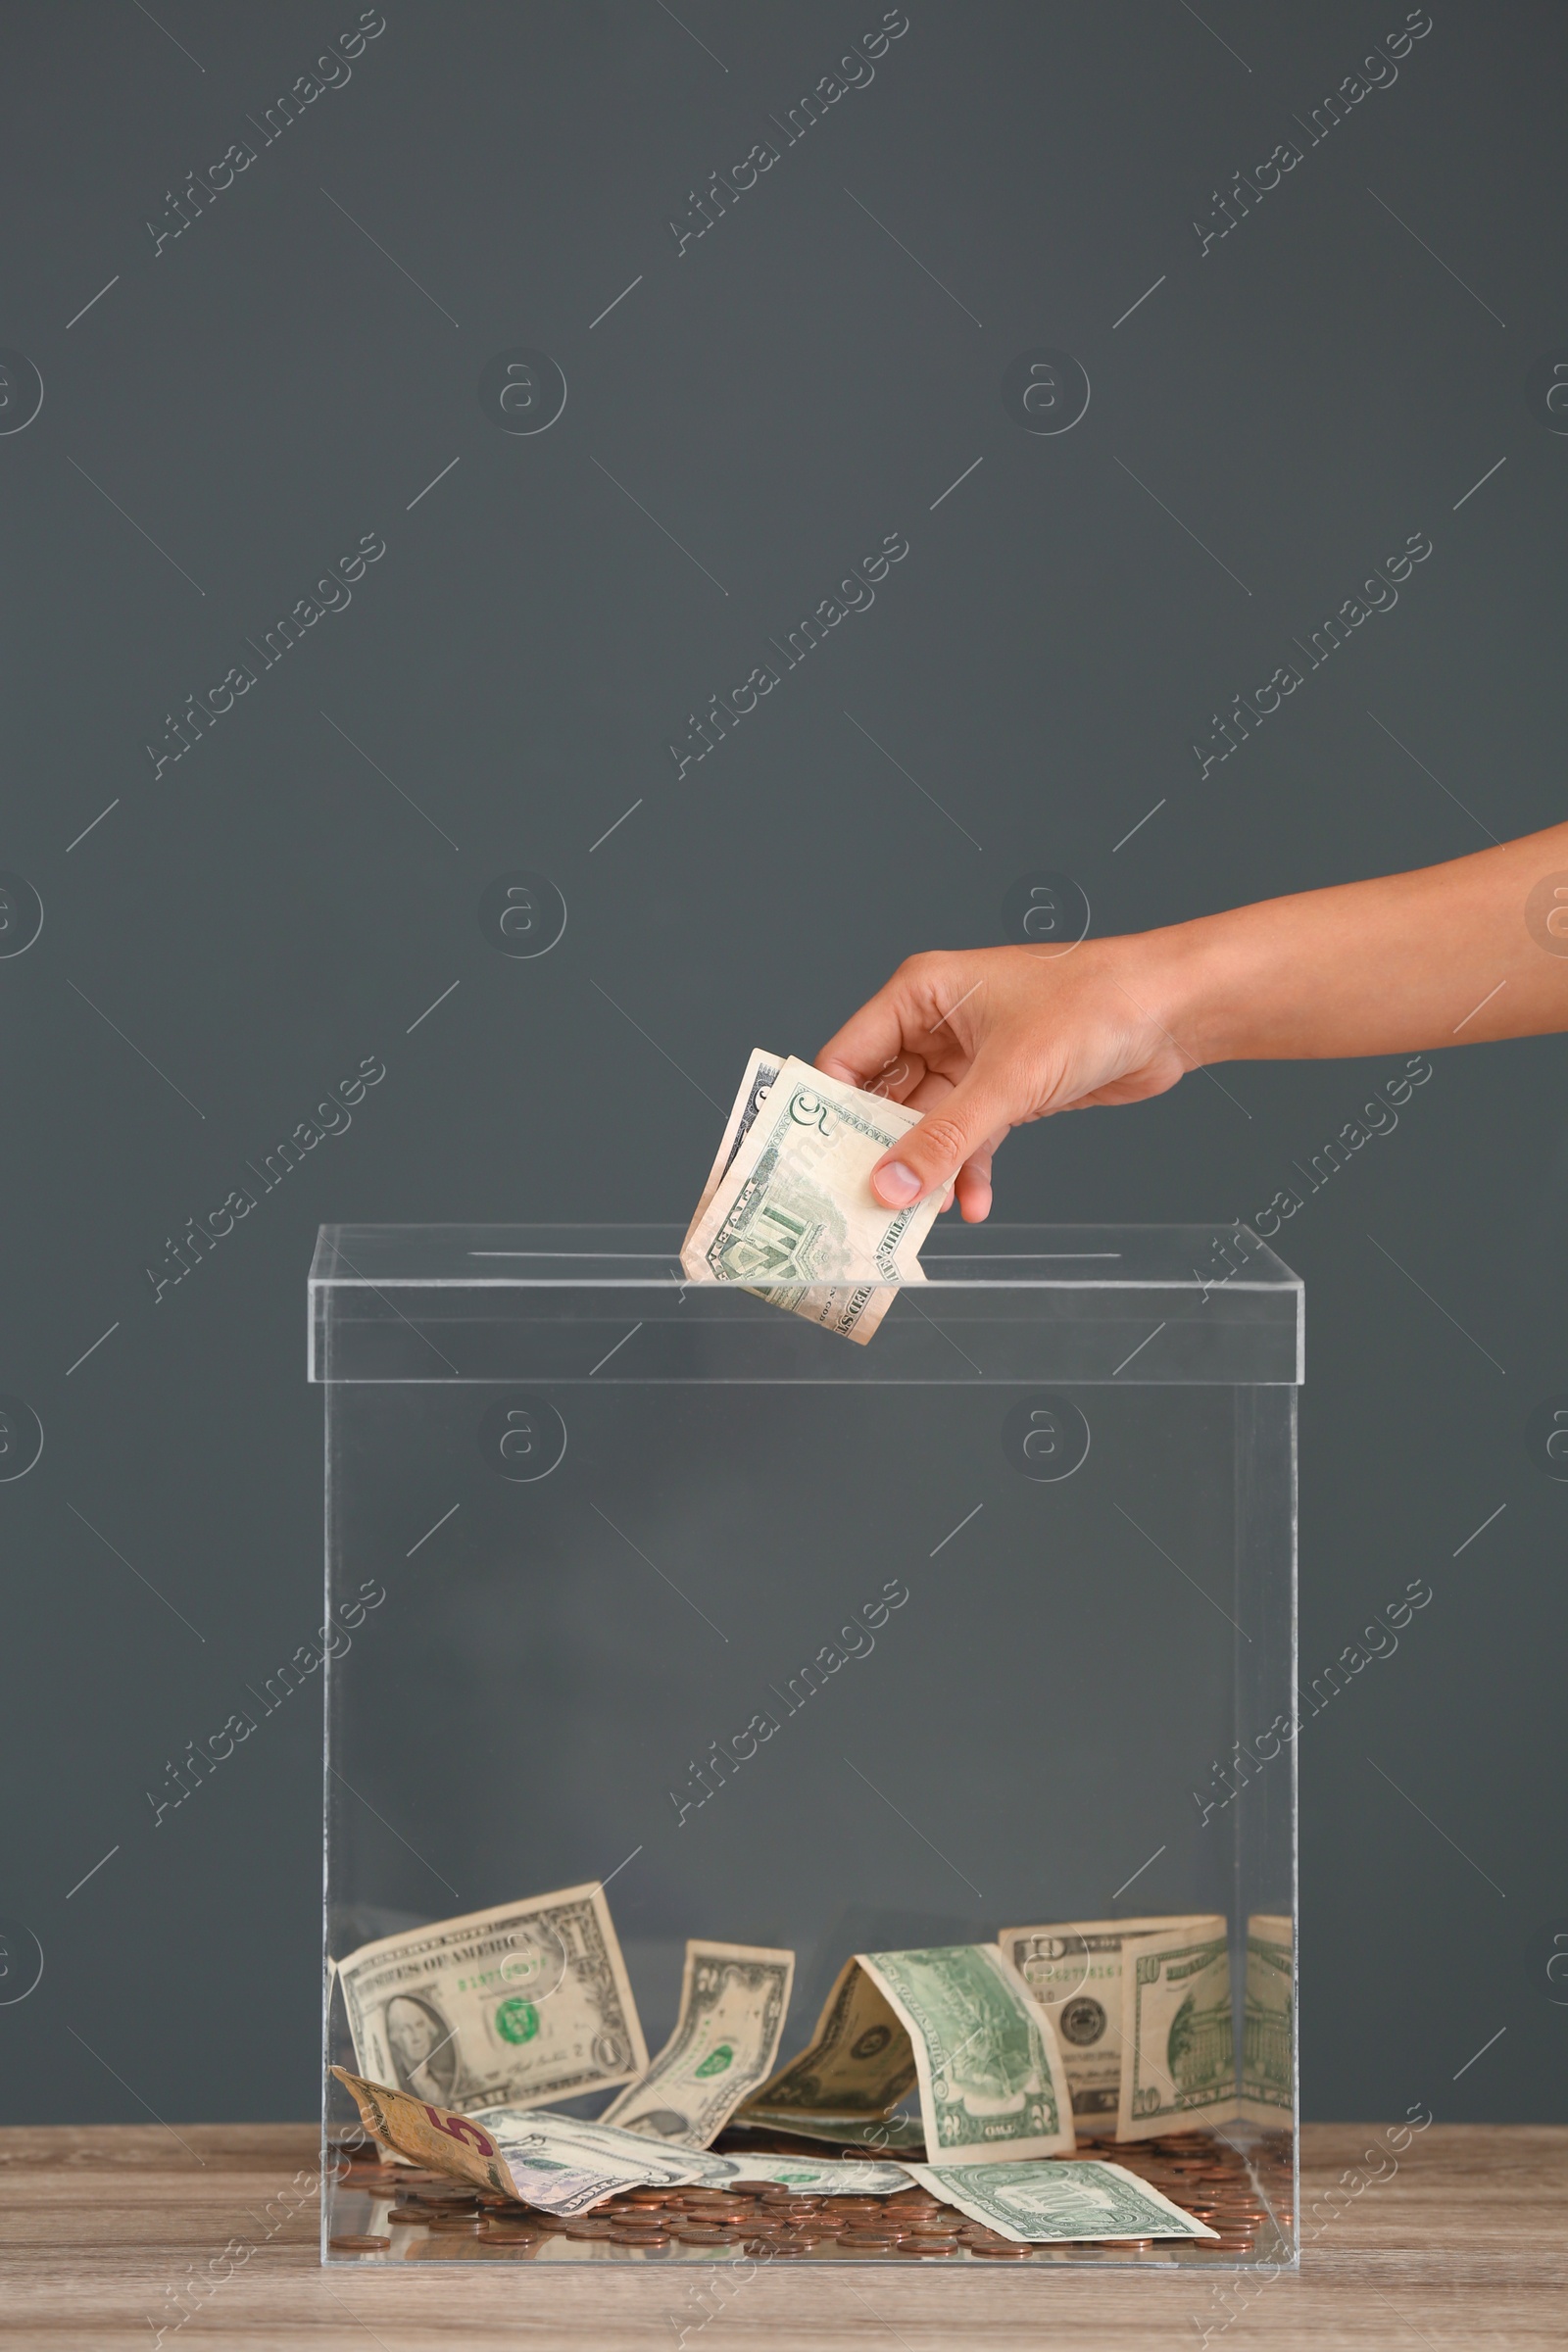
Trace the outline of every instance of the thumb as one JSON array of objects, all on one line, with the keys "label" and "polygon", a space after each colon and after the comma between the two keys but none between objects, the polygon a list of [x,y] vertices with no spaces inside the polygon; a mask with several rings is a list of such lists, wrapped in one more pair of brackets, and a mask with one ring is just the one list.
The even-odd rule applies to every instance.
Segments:
[{"label": "thumb", "polygon": [[1002,1084],[977,1062],[950,1095],[893,1146],[871,1171],[872,1190],[886,1205],[903,1207],[951,1184],[965,1161],[1000,1130],[1004,1132],[1014,1119]]}]

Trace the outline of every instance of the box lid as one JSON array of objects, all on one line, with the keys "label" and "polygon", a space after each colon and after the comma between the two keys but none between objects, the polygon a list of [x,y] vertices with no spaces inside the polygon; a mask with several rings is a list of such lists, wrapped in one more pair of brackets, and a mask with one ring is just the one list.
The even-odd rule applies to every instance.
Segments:
[{"label": "box lid", "polygon": [[974,1228],[947,1222],[934,1229],[920,1257],[927,1281],[901,1286],[871,1343],[860,1347],[771,1306],[736,1286],[690,1283],[679,1264],[679,1225],[330,1225],[321,1227],[311,1272],[311,1379],[328,1382],[718,1382],[1014,1386],[1049,1379],[1066,1383],[1295,1385],[1302,1379],[1302,1282],[1250,1228],[1239,1225],[1053,1226],[988,1223]]}]

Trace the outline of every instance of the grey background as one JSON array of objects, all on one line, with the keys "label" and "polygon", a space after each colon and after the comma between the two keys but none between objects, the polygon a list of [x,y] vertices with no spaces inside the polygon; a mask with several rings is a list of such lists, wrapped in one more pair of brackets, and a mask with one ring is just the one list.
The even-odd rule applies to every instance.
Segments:
[{"label": "grey background", "polygon": [[[320,1399],[304,1385],[304,1278],[318,1220],[686,1216],[749,1046],[811,1051],[906,952],[998,939],[1008,886],[1044,867],[1075,875],[1103,933],[1462,854],[1556,819],[1564,441],[1530,414],[1524,377],[1564,328],[1563,14],[1445,4],[1398,69],[1206,256],[1191,222],[1404,20],[1400,7],[911,5],[909,30],[712,230],[678,256],[668,221],[880,21],[876,6],[519,8],[388,4],[385,32],[270,146],[246,129],[358,12],[167,4],[6,12],[4,342],[42,371],[43,411],[0,449],[8,550],[1,860],[42,896],[42,934],[0,970],[7,1136],[0,1382],[42,1419],[43,1456],[0,1494],[6,1606],[4,1912],[43,1947],[43,1981],[0,2014],[8,2119],[304,2117],[316,2106],[319,1765],[311,1699],[155,1834],[144,1790],[318,1621]],[[1568,1382],[1561,1334],[1564,1045],[1550,1040],[1438,1055],[1433,1080],[1281,1233],[1311,1300],[1302,1446],[1302,1672],[1310,1677],[1417,1575],[1434,1601],[1302,1734],[1304,2099],[1308,2115],[1560,2115],[1565,2008],[1545,1965],[1568,1920],[1559,1828],[1563,1493],[1525,1453],[1529,1410]],[[1381,1063],[1234,1068],[1144,1108],[1047,1123],[1007,1147],[998,1210],[1017,1218],[1250,1219],[1357,1111]],[[1240,755],[1200,783],[1192,740],[1417,529],[1435,553]],[[892,531],[909,556],[712,757],[677,784],[667,740]],[[143,746],[369,530],[388,551],[330,614],[160,779]],[[183,1283],[155,1299],[147,1268],[368,1054],[386,1079]],[[496,954],[475,916],[484,885],[516,866],[549,873],[570,909],[561,945],[537,962]],[[570,386],[564,415],[538,439],[497,431],[475,398],[483,363],[514,344],[549,351]],[[1012,357],[1042,343],[1076,354],[1094,386],[1089,414],[1060,439],[1020,431],[999,393]],[[240,136],[258,161],[155,257],[145,219]],[[5,1982],[24,1983],[33,1947],[11,1929]]]}]

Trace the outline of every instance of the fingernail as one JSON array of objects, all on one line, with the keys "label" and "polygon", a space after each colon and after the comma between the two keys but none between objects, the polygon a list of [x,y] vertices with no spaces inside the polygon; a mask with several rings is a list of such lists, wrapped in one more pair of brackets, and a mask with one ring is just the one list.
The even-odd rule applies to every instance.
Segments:
[{"label": "fingernail", "polygon": [[881,1200],[890,1205],[901,1206],[911,1202],[920,1195],[921,1183],[916,1174],[903,1163],[892,1161],[879,1168],[873,1178],[873,1186]]}]

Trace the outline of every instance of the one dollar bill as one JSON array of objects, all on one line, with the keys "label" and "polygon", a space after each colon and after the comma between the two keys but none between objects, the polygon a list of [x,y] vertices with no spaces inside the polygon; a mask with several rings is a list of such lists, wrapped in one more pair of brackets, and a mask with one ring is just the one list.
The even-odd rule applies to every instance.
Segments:
[{"label": "one dollar bill", "polygon": [[1212,2239],[1217,2233],[1121,2166],[1105,2161],[1064,2162],[1007,2162],[986,2166],[909,2163],[909,2174],[936,2196],[954,2204],[973,2220],[1017,2242],[1039,2243],[1155,2238]]},{"label": "one dollar bill", "polygon": [[791,2114],[887,2118],[916,2082],[928,2158],[969,2165],[1071,2152],[1075,2141],[1065,2079],[1050,2019],[996,1944],[857,1954],[840,1972],[808,2048],[766,2082],[737,2122],[763,2115],[782,2125]]},{"label": "one dollar bill", "polygon": [[464,1915],[364,1945],[336,1965],[359,2071],[417,2098],[466,2113],[492,2106],[526,2107],[618,2085],[647,2072],[647,2048],[623,1959],[602,1887],[586,1885]]},{"label": "one dollar bill", "polygon": [[642,2079],[613,2101],[599,2120],[668,2142],[707,2148],[745,2097],[761,2084],[773,2067],[789,2004],[795,1958],[793,1951],[694,1939],[687,1942],[679,2014],[673,2034]]},{"label": "one dollar bill", "polygon": [[822,1327],[864,1344],[885,1315],[898,1284],[925,1280],[916,1253],[940,1207],[940,1195],[902,1209],[888,1209],[870,1190],[870,1169],[922,1115],[882,1098],[836,1082],[795,1057],[787,1057],[769,1079],[773,1057],[754,1051],[714,1163],[725,1162],[700,1207],[681,1250],[682,1267],[692,1281],[736,1283]]}]

